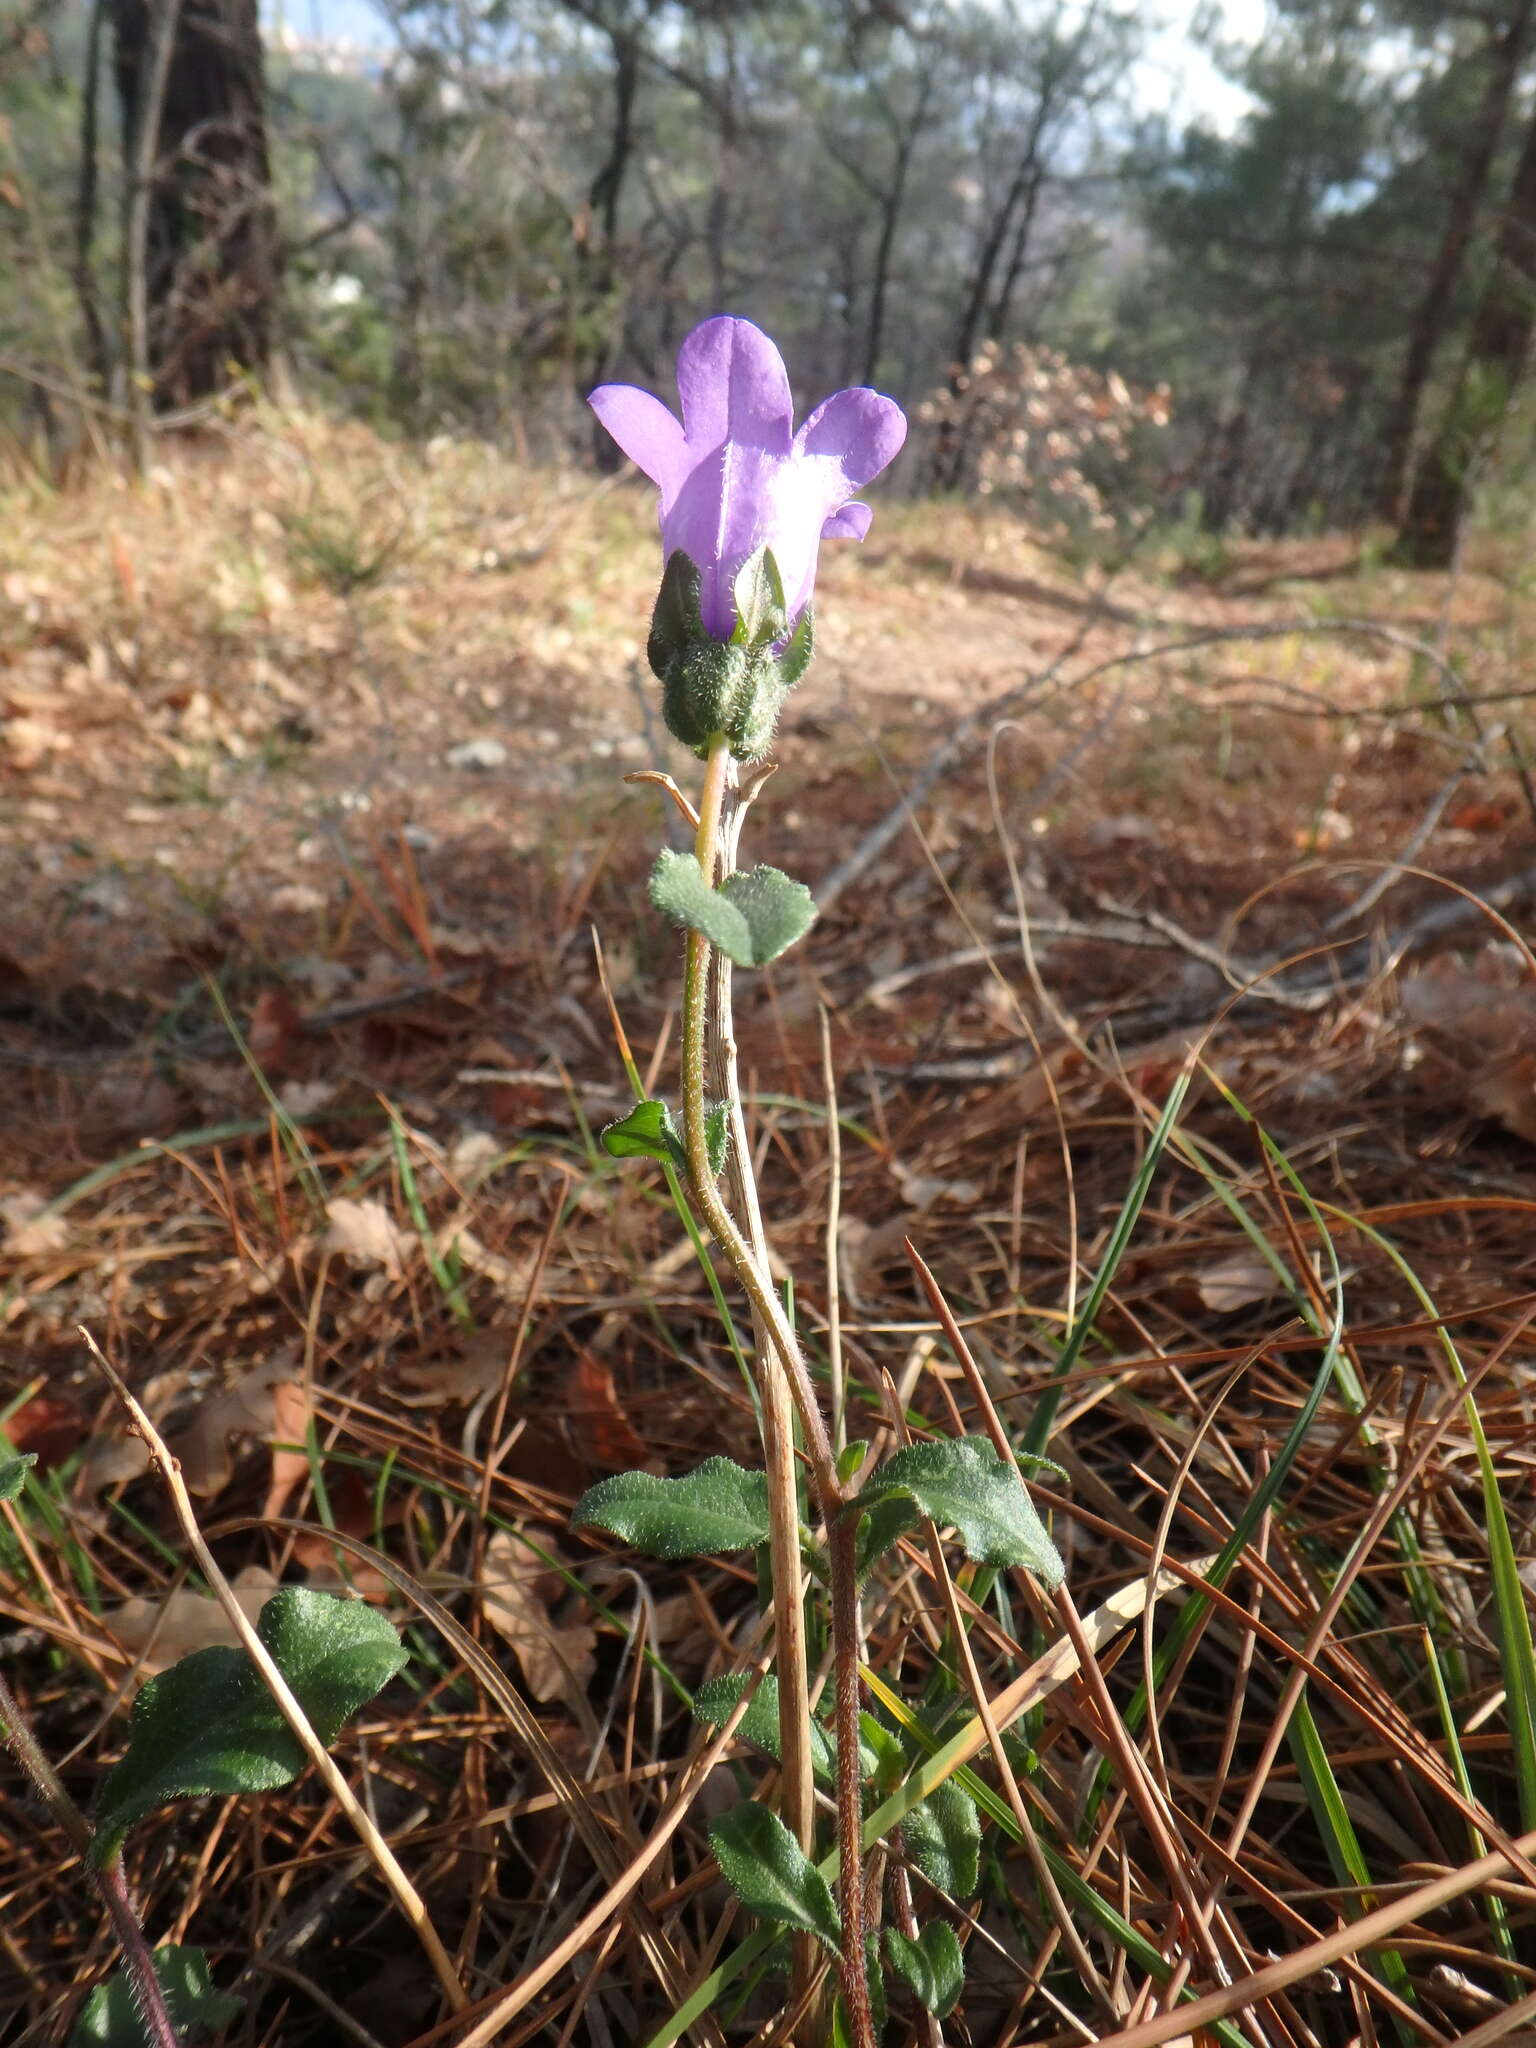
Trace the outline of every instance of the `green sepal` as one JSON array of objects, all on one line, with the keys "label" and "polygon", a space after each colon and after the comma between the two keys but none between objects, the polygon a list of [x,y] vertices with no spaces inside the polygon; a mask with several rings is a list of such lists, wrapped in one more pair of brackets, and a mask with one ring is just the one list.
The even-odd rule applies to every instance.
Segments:
[{"label": "green sepal", "polygon": [[[600,1134],[600,1143],[611,1156],[619,1158],[643,1156],[672,1163],[680,1172],[687,1174],[688,1164],[683,1135],[667,1103],[654,1098],[637,1103],[626,1116],[605,1126]],[[706,1143],[712,1175],[717,1178],[723,1172],[729,1145],[728,1105],[718,1102],[707,1109],[705,1124]]]},{"label": "green sepal", "polygon": [[836,1954],[840,1943],[840,1923],[837,1907],[825,1878],[809,1860],[785,1824],[766,1807],[750,1799],[736,1806],[709,1827],[710,1838],[720,1870],[743,1905],[762,1918],[797,1931],[813,1934]]},{"label": "green sepal", "polygon": [[815,635],[807,607],[791,631],[781,577],[771,552],[760,548],[739,570],[732,589],[737,617],[729,640],[713,639],[703,624],[700,604],[702,580],[698,567],[679,549],[668,558],[653,613],[647,648],[649,664],[663,687],[663,716],[671,733],[701,755],[722,734],[736,759],[755,760],[767,751],[787,690],[800,680],[811,657]]},{"label": "green sepal", "polygon": [[597,1483],[581,1497],[572,1514],[572,1525],[601,1527],[630,1546],[667,1561],[750,1549],[768,1540],[770,1527],[766,1474],[748,1470],[723,1457],[714,1457],[683,1478],[669,1479],[639,1470],[618,1474]]},{"label": "green sepal", "polygon": [[952,1781],[947,1781],[909,1811],[900,1824],[906,1857],[934,1888],[957,1902],[974,1896],[978,1885],[981,1835],[979,1814],[969,1795]]},{"label": "green sepal", "polygon": [[743,563],[733,583],[733,596],[737,616],[730,643],[756,651],[767,650],[788,633],[788,622],[782,578],[773,553],[765,546],[760,548]]},{"label": "green sepal", "polygon": [[893,1927],[884,1931],[885,1954],[893,1970],[904,1980],[920,2004],[938,2019],[947,2016],[957,2002],[964,1984],[964,1959],[955,1931],[944,1921],[933,1921],[923,1928],[916,1939],[909,1938]]},{"label": "green sepal", "polygon": [[807,887],[766,865],[729,876],[719,891],[710,887],[695,854],[664,849],[658,856],[648,888],[653,905],[679,925],[697,931],[740,967],[766,966],[803,935],[815,920],[816,906]]},{"label": "green sepal", "polygon": [[[309,1760],[244,1648],[216,1646],[191,1653],[143,1685],[133,1705],[127,1751],[103,1781],[96,1805],[93,1856],[103,1867],[115,1855],[127,1830],[144,1814],[180,1798],[279,1790],[299,1776]],[[264,1605],[256,1632],[285,1677],[319,1740],[329,1747],[347,1719],[397,1674],[407,1660],[397,1632],[387,1618],[361,1602],[341,1599],[303,1587],[284,1587]]]},{"label": "green sepal", "polygon": [[[230,2026],[245,2009],[245,2000],[219,1991],[212,1983],[204,1951],[195,1947],[168,1945],[154,1950],[152,1959],[172,2024],[178,2031],[198,2027],[212,2031]],[[121,1967],[90,1993],[68,2038],[68,2048],[152,2048],[152,2038],[138,2008],[137,1994],[126,1969]]]},{"label": "green sepal", "polygon": [[[24,1486],[28,1469],[37,1462],[37,1453],[18,1454],[10,1453],[7,1448],[0,1448],[0,1502],[11,1501],[18,1498]],[[0,1437],[0,1445],[4,1445],[4,1439]]]},{"label": "green sepal", "polygon": [[[781,1761],[778,1681],[773,1675],[763,1676],[735,1733],[766,1753],[776,1761]],[[746,1674],[726,1674],[704,1681],[694,1693],[692,1710],[696,1718],[708,1726],[724,1726],[750,1680]],[[834,1752],[826,1733],[813,1719],[810,1725],[810,1748],[812,1767],[819,1776],[831,1778]]]},{"label": "green sepal", "polygon": [[[1013,1463],[1001,1457],[986,1437],[967,1437],[907,1445],[878,1470],[844,1513],[873,1515],[893,1501],[907,1500],[938,1525],[954,1525],[970,1558],[986,1565],[1026,1567],[1051,1588],[1061,1584],[1065,1568]],[[902,1533],[899,1522],[890,1523],[889,1543]]]}]

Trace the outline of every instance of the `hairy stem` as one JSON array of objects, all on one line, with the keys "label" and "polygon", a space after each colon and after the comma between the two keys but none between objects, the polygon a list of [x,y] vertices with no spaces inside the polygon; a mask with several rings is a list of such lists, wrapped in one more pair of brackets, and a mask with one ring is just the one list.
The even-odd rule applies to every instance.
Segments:
[{"label": "hairy stem", "polygon": [[[761,1408],[762,1444],[768,1488],[783,1817],[809,1859],[815,1860],[815,1778],[812,1757],[810,1687],[805,1627],[793,1403],[787,1379],[772,1352],[768,1330],[753,1308],[754,1374]],[[772,1273],[740,1090],[733,1020],[733,964],[728,954],[716,950],[712,959],[712,985],[707,1023],[713,1090],[725,1107],[729,1129],[727,1169],[733,1207],[742,1221],[758,1271]],[[717,849],[719,884],[734,872],[742,822],[758,783],[743,793],[734,762],[727,754],[722,817]],[[791,2005],[808,1989],[818,1965],[815,1937],[801,1934],[792,1942]]]},{"label": "hairy stem", "polygon": [[[710,1162],[707,1135],[707,1074],[711,1011],[710,946],[699,932],[689,931],[685,959],[682,1060],[684,1145],[691,1197],[747,1294],[760,1340],[765,1337],[783,1372],[762,1372],[765,1462],[769,1467],[776,1628],[799,1606],[798,1513],[785,1389],[799,1415],[810,1461],[813,1489],[829,1548],[839,1761],[838,1812],[843,1934],[842,1982],[855,2048],[875,2048],[865,1971],[861,1787],[859,1771],[859,1643],[855,1524],[839,1517],[845,1502],[830,1437],[803,1357],[769,1273],[759,1230],[756,1256],[721,1199]],[[725,741],[718,736],[710,750],[700,800],[696,855],[706,880],[713,884],[720,847],[722,810],[733,764]],[[790,1811],[808,1796],[804,1780],[791,1785],[789,1759],[807,1739],[805,1710],[796,1707],[792,1744],[783,1705],[792,1685],[805,1686],[802,1642],[799,1675],[780,1666],[781,1725]],[[746,1188],[752,1183],[734,1077],[733,1047],[726,1046],[724,1079]],[[809,1779],[809,1755],[798,1769]]]},{"label": "hairy stem", "polygon": [[856,1566],[857,1518],[840,1515],[828,1521],[836,1695],[835,1720],[837,1743],[837,1829],[840,1854],[839,1883],[842,1937],[842,1988],[854,2048],[876,2048],[866,1971],[862,1836],[863,1821],[859,1742],[859,1609]]},{"label": "hairy stem", "polygon": [[0,1720],[20,1765],[91,1874],[105,1904],[122,1957],[133,1986],[135,2005],[154,2048],[179,2048],[178,2037],[170,2017],[148,1942],[135,1911],[119,1855],[104,1868],[93,1861],[94,1829],[68,1793],[36,1739],[6,1683],[0,1677]]}]

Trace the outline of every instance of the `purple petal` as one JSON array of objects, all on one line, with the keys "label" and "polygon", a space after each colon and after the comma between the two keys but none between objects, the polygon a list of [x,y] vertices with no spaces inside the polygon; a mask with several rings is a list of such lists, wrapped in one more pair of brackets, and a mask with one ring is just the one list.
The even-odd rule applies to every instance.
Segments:
[{"label": "purple petal", "polygon": [[678,385],[687,440],[696,457],[729,442],[779,455],[789,452],[793,419],[793,403],[783,359],[772,341],[749,321],[719,316],[696,327],[683,342],[678,359]]},{"label": "purple petal", "polygon": [[846,538],[862,541],[868,533],[872,519],[872,509],[868,505],[855,501],[847,504],[828,516],[821,529],[822,538]]},{"label": "purple petal", "polygon": [[660,400],[638,387],[614,384],[597,387],[587,399],[603,426],[622,450],[662,491],[664,500],[670,497],[685,477],[687,458],[683,428]]},{"label": "purple petal", "polygon": [[863,487],[891,462],[902,446],[908,429],[905,416],[896,402],[866,387],[842,390],[826,400],[808,417],[795,440],[796,453],[836,461],[850,490]]}]

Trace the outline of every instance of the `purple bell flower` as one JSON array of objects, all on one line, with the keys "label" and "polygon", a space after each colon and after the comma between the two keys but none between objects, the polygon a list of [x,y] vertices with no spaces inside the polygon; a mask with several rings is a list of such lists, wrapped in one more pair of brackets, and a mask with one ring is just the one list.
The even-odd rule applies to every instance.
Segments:
[{"label": "purple bell flower", "polygon": [[660,524],[665,559],[681,551],[700,570],[700,613],[706,633],[728,642],[736,624],[735,581],[744,564],[762,547],[770,551],[782,582],[787,622],[794,624],[811,598],[822,537],[864,538],[873,515],[853,494],[888,465],[904,443],[907,420],[896,402],[868,388],[844,389],[821,403],[796,434],[789,382],[780,352],[762,331],[746,320],[716,316],[693,329],[680,348],[677,372],[682,424],[656,397],[634,386],[603,385],[588,400],[611,437],[660,489]]}]

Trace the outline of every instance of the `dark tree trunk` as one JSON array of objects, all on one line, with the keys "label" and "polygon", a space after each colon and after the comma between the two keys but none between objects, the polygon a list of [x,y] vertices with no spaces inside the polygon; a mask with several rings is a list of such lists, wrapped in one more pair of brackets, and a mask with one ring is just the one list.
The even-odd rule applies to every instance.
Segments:
[{"label": "dark tree trunk", "polygon": [[880,229],[874,253],[863,366],[863,383],[874,386],[883,349],[892,262],[896,238],[905,204],[907,187],[914,151],[928,116],[933,90],[933,74],[926,73],[910,120],[905,124],[895,124],[895,148],[888,187],[877,198],[880,216]]},{"label": "dark tree trunk", "polygon": [[1461,172],[1451,192],[1439,248],[1414,315],[1396,397],[1384,431],[1384,469],[1378,500],[1379,516],[1396,522],[1405,516],[1420,407],[1435,355],[1451,317],[1455,296],[1536,15],[1536,0],[1526,1],[1490,38],[1488,77],[1473,127],[1466,138]]},{"label": "dark tree trunk", "polygon": [[1416,567],[1447,567],[1453,561],[1476,457],[1494,448],[1529,358],[1536,329],[1536,119],[1528,126],[1503,219],[1494,270],[1475,316],[1461,378],[1436,441],[1421,464],[1398,539],[1397,558]]},{"label": "dark tree trunk", "polygon": [[[173,409],[213,395],[227,387],[233,373],[265,371],[274,350],[282,260],[268,154],[264,69],[256,0],[186,0],[179,10],[154,140],[144,261],[148,320],[148,364],[156,409]],[[136,121],[147,97],[143,81],[151,40],[151,12],[146,0],[109,0],[114,36],[114,69],[123,115],[125,159],[131,168],[137,153]]]}]

